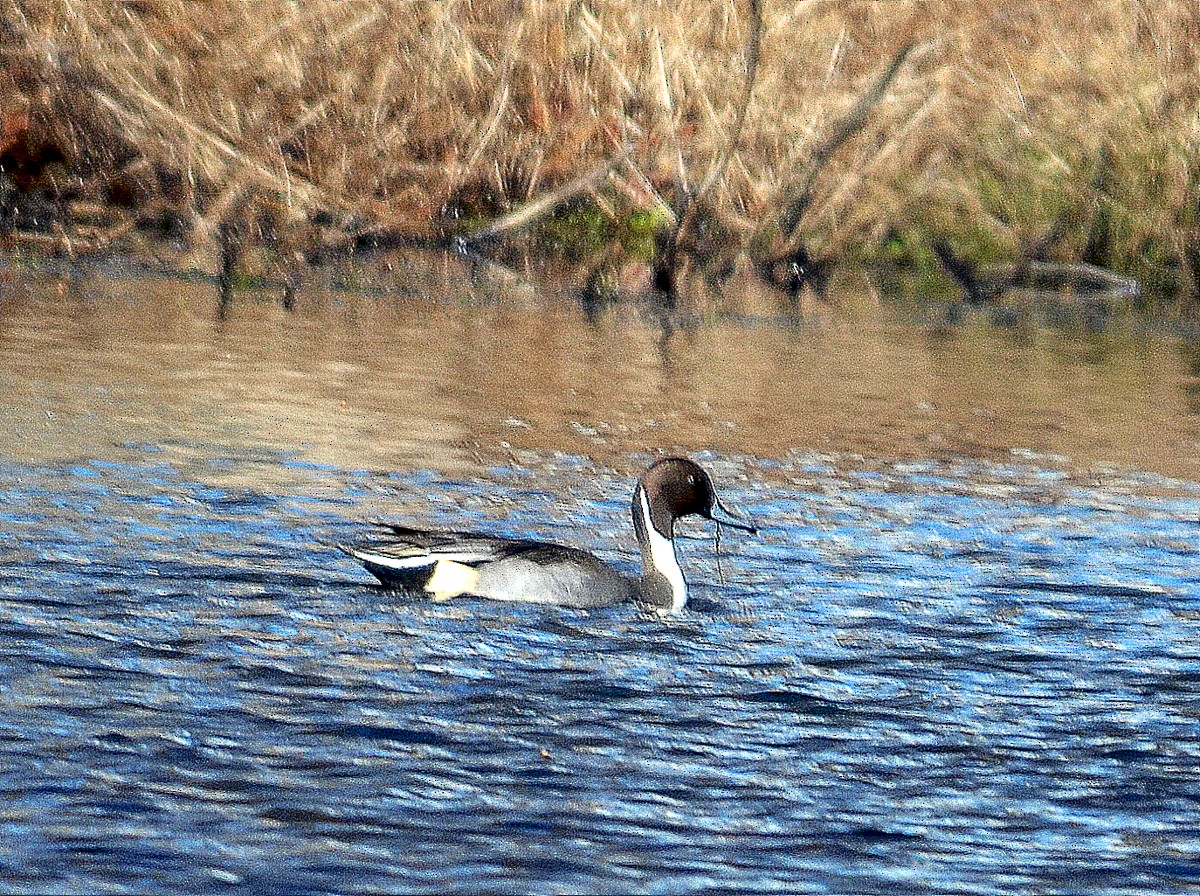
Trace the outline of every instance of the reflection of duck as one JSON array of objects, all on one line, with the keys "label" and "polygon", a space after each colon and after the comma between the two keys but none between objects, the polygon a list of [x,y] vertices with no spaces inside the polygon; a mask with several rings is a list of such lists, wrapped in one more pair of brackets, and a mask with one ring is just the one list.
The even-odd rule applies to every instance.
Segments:
[{"label": "reflection of duck", "polygon": [[388,587],[430,594],[436,601],[463,595],[577,607],[599,607],[632,600],[650,605],[662,612],[679,612],[687,602],[687,589],[673,543],[675,519],[693,514],[754,534],[754,527],[731,518],[717,498],[710,477],[698,464],[684,458],[666,458],[651,465],[639,479],[632,501],[632,515],[642,557],[642,576],[636,580],[622,575],[591,554],[578,549],[545,542],[510,539],[475,533],[425,531],[384,523],[388,537],[343,549]]}]

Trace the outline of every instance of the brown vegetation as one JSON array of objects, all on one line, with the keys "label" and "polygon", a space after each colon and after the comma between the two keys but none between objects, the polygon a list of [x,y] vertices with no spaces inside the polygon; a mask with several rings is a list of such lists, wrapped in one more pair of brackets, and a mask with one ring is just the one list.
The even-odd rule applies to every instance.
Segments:
[{"label": "brown vegetation", "polygon": [[0,226],[41,236],[60,248],[103,247],[161,252],[165,235],[187,249],[183,262],[213,267],[242,240],[310,260],[375,239],[441,244],[463,235],[513,236],[544,224],[549,213],[570,205],[594,231],[574,252],[591,265],[641,251],[625,238],[633,221],[659,231],[658,256],[675,276],[676,252],[711,279],[747,255],[767,279],[792,289],[829,265],[884,259],[937,271],[936,244],[976,263],[1019,259],[1033,245],[1046,260],[1090,263],[1135,276],[1163,295],[1194,299],[1200,279],[1200,78],[1200,9],[1193,0],[799,0],[676,0],[672,4],[593,0],[274,0],[216,4],[177,0],[0,0]]}]

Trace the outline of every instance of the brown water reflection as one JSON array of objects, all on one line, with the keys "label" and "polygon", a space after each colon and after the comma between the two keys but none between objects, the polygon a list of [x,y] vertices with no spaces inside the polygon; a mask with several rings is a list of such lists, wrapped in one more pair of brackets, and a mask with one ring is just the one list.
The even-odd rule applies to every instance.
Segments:
[{"label": "brown water reflection", "polygon": [[415,466],[467,470],[525,448],[583,454],[622,469],[638,465],[631,455],[653,450],[703,450],[770,457],[810,450],[900,459],[965,455],[1004,460],[1030,452],[1065,456],[1079,472],[1105,463],[1200,480],[1200,419],[1195,414],[1196,353],[1172,338],[1145,336],[1126,326],[1092,336],[1044,329],[996,330],[981,321],[945,337],[872,308],[842,318],[829,314],[799,329],[721,322],[677,333],[664,350],[657,327],[633,311],[616,311],[592,327],[569,305],[451,303],[311,291],[300,296],[295,313],[284,312],[269,295],[241,294],[227,319],[217,320],[212,286],[169,279],[114,280],[99,276],[64,281],[27,279],[9,270],[0,284],[0,385],[4,393],[0,448],[6,457],[34,461],[110,456],[128,442],[169,445],[182,455],[251,448],[295,448],[306,460],[380,470]]}]

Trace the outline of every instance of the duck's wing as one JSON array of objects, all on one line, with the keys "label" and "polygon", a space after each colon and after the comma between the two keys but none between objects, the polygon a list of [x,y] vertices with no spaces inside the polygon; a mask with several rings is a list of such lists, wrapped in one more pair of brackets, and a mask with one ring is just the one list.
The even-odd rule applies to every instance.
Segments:
[{"label": "duck's wing", "polygon": [[[574,553],[574,549],[537,541],[505,538],[472,532],[445,532],[415,529],[392,524],[380,524],[387,534],[383,538],[352,545],[337,545],[341,550],[358,561],[385,585],[411,591],[463,589],[468,592],[475,582],[474,571],[485,564],[516,557],[524,557],[537,562],[558,561]],[[443,585],[449,579],[454,585]]]},{"label": "duck's wing", "polygon": [[384,539],[369,542],[357,547],[400,560],[406,559],[428,563],[443,560],[474,566],[519,555],[551,554],[572,549],[548,543],[525,539],[513,539],[476,532],[421,530],[395,524],[377,523],[387,533]]}]

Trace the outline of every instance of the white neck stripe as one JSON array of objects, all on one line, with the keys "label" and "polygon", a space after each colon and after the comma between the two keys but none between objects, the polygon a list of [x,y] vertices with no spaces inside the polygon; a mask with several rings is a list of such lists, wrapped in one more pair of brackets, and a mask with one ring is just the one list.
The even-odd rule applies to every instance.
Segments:
[{"label": "white neck stripe", "polygon": [[645,489],[641,489],[640,511],[647,544],[643,544],[643,564],[648,560],[653,566],[667,581],[671,587],[672,599],[671,611],[676,613],[682,610],[687,600],[687,589],[683,574],[678,562],[673,542],[670,538],[665,537],[655,529],[651,516],[648,500]]}]

